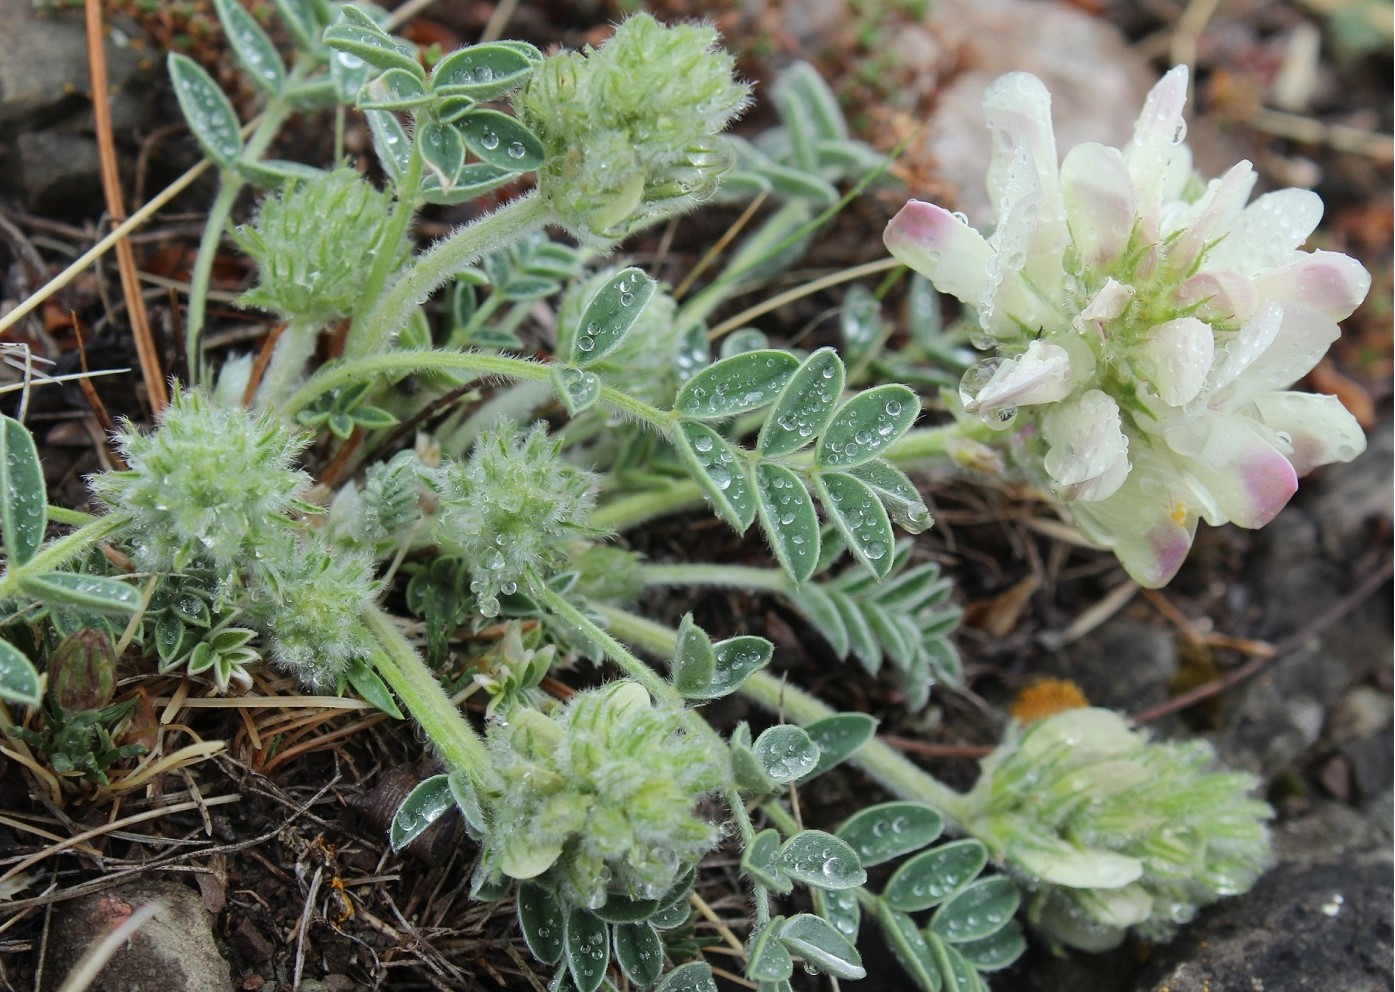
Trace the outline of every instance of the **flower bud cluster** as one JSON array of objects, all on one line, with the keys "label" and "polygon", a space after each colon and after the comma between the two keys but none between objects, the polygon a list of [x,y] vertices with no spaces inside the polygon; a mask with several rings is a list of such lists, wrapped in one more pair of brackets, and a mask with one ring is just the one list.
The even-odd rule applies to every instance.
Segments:
[{"label": "flower bud cluster", "polygon": [[355,312],[379,251],[392,251],[399,265],[406,260],[410,246],[404,238],[394,245],[383,245],[392,201],[390,194],[378,191],[352,169],[343,168],[295,182],[265,199],[252,223],[234,229],[235,242],[258,264],[258,284],[241,297],[240,303],[270,311],[295,324],[317,327]]},{"label": "flower bud cluster", "polygon": [[548,200],[559,222],[584,242],[611,242],[646,224],[685,209],[715,192],[719,175],[731,166],[731,157],[717,136],[748,103],[748,87],[733,78],[734,57],[717,48],[717,31],[705,24],[664,25],[647,14],[634,14],[617,26],[614,36],[599,48],[550,57],[533,73],[513,104],[517,118],[541,140],[547,156],[538,173],[539,192]]},{"label": "flower bud cluster", "polygon": [[1269,860],[1268,805],[1250,797],[1258,782],[1246,773],[1211,770],[1215,754],[1204,741],[1153,743],[1108,709],[1088,708],[1062,711],[1015,732],[983,762],[981,778],[967,798],[963,822],[1035,895],[1032,908],[1034,922],[1056,940],[1094,951],[1116,945],[1130,926],[1149,939],[1166,939],[1204,904],[1249,890]]},{"label": "flower bud cluster", "polygon": [[968,371],[960,390],[964,412],[1014,436],[1026,467],[1063,500],[1086,536],[1113,549],[1135,579],[1147,586],[1164,585],[1181,566],[1200,520],[1258,528],[1273,518],[1295,491],[1298,476],[1321,464],[1352,459],[1365,448],[1363,431],[1337,399],[1287,390],[1316,364],[1369,288],[1371,278],[1357,261],[1335,252],[1299,250],[1320,220],[1323,204],[1312,191],[1286,188],[1246,203],[1258,177],[1247,161],[1207,184],[1196,178],[1185,143],[1186,68],[1170,71],[1150,94],[1127,148],[1080,144],[1058,162],[1047,91],[1036,77],[1016,72],[992,84],[983,103],[995,146],[987,180],[997,215],[997,229],[985,239],[960,216],[919,200],[910,202],[889,224],[885,240],[892,253],[974,310],[992,357]]},{"label": "flower bud cluster", "polygon": [[728,785],[729,761],[717,745],[688,731],[678,711],[655,705],[641,685],[625,681],[579,693],[552,716],[521,707],[508,714],[508,722],[490,725],[488,746],[493,758],[493,782],[481,797],[488,825],[480,871],[485,879],[532,879],[553,890],[564,905],[596,909],[614,895],[635,899],[655,899],[670,889],[683,869],[693,864],[717,842],[718,828],[693,814],[701,798]]},{"label": "flower bud cluster", "polygon": [[568,558],[568,546],[579,537],[595,535],[586,522],[595,503],[596,478],[564,461],[560,454],[560,442],[551,440],[544,424],[538,424],[521,436],[513,427],[503,427],[482,435],[466,462],[443,466],[438,481],[440,503],[436,533],[439,544],[466,559],[481,614],[498,615],[500,595],[513,594],[529,572],[546,572]]}]

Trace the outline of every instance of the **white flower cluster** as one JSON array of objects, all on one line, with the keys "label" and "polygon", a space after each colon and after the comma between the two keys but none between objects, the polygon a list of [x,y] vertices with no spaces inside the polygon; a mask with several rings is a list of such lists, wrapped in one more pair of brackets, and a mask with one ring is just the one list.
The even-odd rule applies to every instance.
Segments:
[{"label": "white flower cluster", "polygon": [[1336,252],[1299,250],[1322,216],[1322,201],[1309,190],[1283,189],[1247,202],[1258,177],[1246,161],[1206,185],[1196,178],[1184,138],[1187,71],[1178,66],[1151,91],[1127,148],[1080,144],[1058,162],[1047,89],[1032,75],[1016,73],[998,79],[985,94],[985,114],[995,142],[987,180],[998,226],[986,239],[961,217],[929,203],[910,201],[887,226],[886,243],[892,254],[974,309],[995,356],[969,370],[960,389],[965,412],[998,429],[1012,429],[1086,536],[1113,549],[1132,576],[1146,586],[1162,586],[1176,573],[1191,546],[1198,519],[1258,528],[1273,518],[1295,492],[1298,476],[1321,464],[1352,459],[1365,447],[1364,433],[1337,399],[1287,389],[1316,365],[1369,288],[1370,276],[1357,261]]}]

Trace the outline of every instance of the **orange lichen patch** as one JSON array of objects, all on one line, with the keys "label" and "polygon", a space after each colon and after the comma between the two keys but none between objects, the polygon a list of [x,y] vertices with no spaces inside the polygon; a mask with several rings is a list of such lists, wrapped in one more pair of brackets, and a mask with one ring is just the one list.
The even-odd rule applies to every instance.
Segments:
[{"label": "orange lichen patch", "polygon": [[1072,681],[1053,678],[1042,678],[1032,682],[1020,691],[1009,707],[1011,715],[1024,726],[1046,717],[1065,710],[1089,707],[1089,702],[1079,687]]}]

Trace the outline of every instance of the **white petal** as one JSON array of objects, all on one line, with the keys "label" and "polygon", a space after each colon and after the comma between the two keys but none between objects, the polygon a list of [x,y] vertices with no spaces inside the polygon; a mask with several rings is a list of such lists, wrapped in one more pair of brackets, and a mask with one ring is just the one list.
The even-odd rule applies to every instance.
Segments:
[{"label": "white petal", "polygon": [[973,414],[1007,407],[1055,402],[1068,396],[1072,387],[1072,368],[1067,350],[1055,345],[1034,340],[1023,355],[1003,362],[984,386],[965,406],[966,412]]},{"label": "white petal", "polygon": [[1173,407],[1184,406],[1197,396],[1206,383],[1214,357],[1214,336],[1210,326],[1194,317],[1183,317],[1155,326],[1136,352],[1139,371],[1152,383],[1162,401]]},{"label": "white petal", "polygon": [[[1230,169],[1223,177],[1211,181],[1207,189],[1180,220],[1185,230],[1169,250],[1169,261],[1177,271],[1188,271],[1210,244],[1221,242],[1240,215],[1258,178],[1249,161],[1242,161]],[[1163,236],[1173,232],[1164,229]]]},{"label": "white petal", "polygon": [[1158,588],[1170,581],[1184,561],[1191,545],[1197,524],[1196,515],[1189,510],[1189,494],[1182,485],[1175,470],[1161,470],[1152,464],[1156,460],[1150,452],[1141,451],[1128,480],[1110,498],[1095,502],[1077,502],[1070,505],[1072,517],[1087,537],[1113,550],[1132,578],[1145,587]]},{"label": "white petal", "polygon": [[1063,204],[1071,235],[1082,260],[1089,267],[1104,268],[1116,261],[1126,249],[1133,226],[1135,211],[1134,187],[1122,153],[1116,148],[1094,143],[1076,145],[1066,155],[1061,167],[1060,181]]},{"label": "white petal", "polygon": [[1321,199],[1313,191],[1291,188],[1264,194],[1248,206],[1235,221],[1225,239],[1208,252],[1205,263],[1208,268],[1231,268],[1249,276],[1289,261],[1311,234],[1322,217],[1323,207]]},{"label": "white petal", "polygon": [[1315,310],[1299,305],[1290,305],[1283,308],[1283,317],[1273,341],[1245,371],[1235,393],[1236,398],[1251,398],[1263,392],[1287,388],[1314,368],[1340,334],[1338,326],[1333,320]]},{"label": "white petal", "polygon": [[1107,498],[1122,483],[1128,468],[1128,439],[1122,431],[1119,408],[1114,400],[1100,390],[1090,390],[1074,401],[1053,406],[1042,419],[1042,434],[1049,447],[1044,463],[1045,469],[1061,487],[1064,499],[1081,497],[1080,487],[1085,486],[1085,495],[1094,500]]},{"label": "white petal", "polygon": [[1217,525],[1230,521],[1247,528],[1257,528],[1269,522],[1287,503],[1297,488],[1297,475],[1290,461],[1269,443],[1258,429],[1239,417],[1213,413],[1196,417],[1167,432],[1167,440],[1173,449],[1186,457],[1193,481],[1205,497],[1202,512],[1208,522]]},{"label": "white petal", "polygon": [[929,279],[939,291],[954,296],[971,307],[980,308],[987,298],[988,288],[987,268],[992,253],[987,241],[975,230],[940,206],[911,199],[888,224],[884,237],[886,245],[891,254]]},{"label": "white petal", "polygon": [[1185,123],[1182,113],[1186,98],[1188,73],[1185,66],[1177,66],[1162,77],[1149,94],[1135,127],[1133,140],[1125,153],[1128,169],[1138,194],[1138,205],[1143,214],[1156,214],[1160,208],[1163,189],[1168,179],[1170,163],[1175,150],[1185,135]]},{"label": "white petal", "polygon": [[1259,307],[1260,295],[1251,279],[1232,270],[1201,271],[1180,284],[1172,296],[1178,309],[1195,308],[1194,315],[1211,323],[1232,324],[1243,324],[1251,318]]},{"label": "white petal", "polygon": [[1054,201],[1058,195],[1058,161],[1051,115],[1051,95],[1043,83],[1035,76],[1021,71],[999,77],[987,88],[983,100],[985,119],[992,136],[992,153],[988,174],[989,195],[995,205],[1002,201],[1014,161],[1021,151],[1037,172],[1039,186],[1046,201]]},{"label": "white petal", "polygon": [[1301,304],[1316,310],[1335,321],[1343,320],[1353,312],[1365,298],[1371,286],[1371,276],[1360,262],[1341,253],[1326,251],[1315,251],[1286,264],[1262,273],[1254,278],[1253,284],[1261,298],[1278,302]]},{"label": "white petal", "polygon": [[1224,344],[1221,355],[1214,363],[1215,370],[1207,387],[1207,398],[1232,391],[1236,383],[1276,340],[1284,318],[1284,309],[1277,304],[1267,304],[1239,329],[1234,336]]},{"label": "white petal", "polygon": [[1256,413],[1261,423],[1286,435],[1292,450],[1287,454],[1298,475],[1303,475],[1318,466],[1336,462],[1349,462],[1366,449],[1366,437],[1357,421],[1335,396],[1284,391],[1266,394],[1255,400]]}]

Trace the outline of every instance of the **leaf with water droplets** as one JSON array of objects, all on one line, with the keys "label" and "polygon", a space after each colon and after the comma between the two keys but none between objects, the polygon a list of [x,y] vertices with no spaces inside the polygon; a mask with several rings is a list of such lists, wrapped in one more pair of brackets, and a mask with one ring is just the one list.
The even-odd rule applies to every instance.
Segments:
[{"label": "leaf with water droplets", "polygon": [[567,914],[565,930],[565,953],[568,969],[579,992],[595,992],[604,978],[609,961],[610,942],[607,924],[593,914],[583,909],[574,908]]},{"label": "leaf with water droplets", "polygon": [[957,949],[967,962],[979,971],[993,971],[1008,967],[1026,950],[1026,944],[1021,928],[1014,919],[988,937],[957,944]]},{"label": "leaf with water droplets", "polygon": [[839,713],[810,723],[804,727],[811,739],[820,749],[819,759],[813,770],[806,775],[806,779],[820,775],[848,758],[874,734],[878,721],[869,715],[860,713]]},{"label": "leaf with water droplets", "polygon": [[426,779],[411,790],[395,812],[389,831],[390,843],[394,850],[400,850],[419,836],[456,804],[446,775],[440,774]]},{"label": "leaf with water droplets", "polygon": [[489,102],[522,85],[542,58],[541,53],[529,45],[521,49],[517,43],[488,43],[460,49],[443,58],[433,70],[430,83],[433,94],[439,96],[464,97],[479,102]]},{"label": "leaf with water droplets", "polygon": [[849,941],[856,942],[860,931],[861,909],[855,890],[825,890],[816,888],[810,890],[815,912],[830,923]]},{"label": "leaf with water droplets", "polygon": [[806,582],[813,574],[819,558],[820,528],[812,499],[803,481],[791,470],[775,463],[760,462],[755,471],[759,513],[763,530],[783,568],[798,585]]},{"label": "leaf with water droplets", "polygon": [[755,741],[753,750],[767,776],[777,784],[784,784],[798,779],[813,769],[819,759],[819,748],[802,728],[794,725],[778,725],[765,730]]},{"label": "leaf with water droplets", "polygon": [[[449,205],[469,202],[516,179],[520,173],[500,169],[484,162],[466,164],[456,174],[451,189],[443,189],[436,175],[425,176],[418,199],[427,203]],[[508,347],[519,346],[515,339],[509,339],[515,342],[503,346]],[[549,286],[547,292],[540,295],[548,295],[553,289]]]},{"label": "leaf with water droplets", "polygon": [[872,488],[895,523],[908,533],[917,535],[933,525],[933,520],[919,492],[903,471],[884,459],[877,458],[851,468],[848,472]]},{"label": "leaf with water droplets", "polygon": [[7,641],[0,640],[0,700],[35,706],[39,705],[42,697],[41,680],[35,667],[27,657]]},{"label": "leaf with water droplets", "polygon": [[733,692],[752,674],[767,665],[773,655],[773,644],[764,638],[751,635],[742,635],[718,642],[712,646],[715,662],[713,674],[708,685],[702,690],[691,693],[689,698],[702,699],[715,699]]},{"label": "leaf with water droplets", "polygon": [[436,178],[444,190],[452,188],[465,160],[465,145],[461,133],[453,126],[427,121],[418,128],[417,145],[424,164]]},{"label": "leaf with water droplets", "polygon": [[488,833],[488,824],[474,783],[468,772],[458,769],[448,774],[448,785],[454,802],[463,815],[468,832],[477,840]]},{"label": "leaf with water droplets", "polygon": [[745,975],[749,980],[759,982],[778,982],[789,978],[793,972],[793,959],[779,939],[779,931],[785,917],[777,916],[752,934],[746,945],[746,962]]},{"label": "leaf with water droplets", "polygon": [[47,522],[46,486],[36,446],[31,434],[21,422],[7,416],[0,416],[0,536],[11,569],[32,559],[42,542]]},{"label": "leaf with water droplets", "polygon": [[699,423],[683,422],[679,426],[678,450],[696,480],[709,498],[716,513],[740,533],[744,533],[756,516],[756,499],[745,458],[741,452],[709,427]]},{"label": "leaf with water droplets", "polygon": [[112,616],[130,616],[141,608],[142,596],[138,589],[118,579],[95,575],[61,572],[51,572],[38,575],[21,577],[20,588],[23,593],[49,605]]},{"label": "leaf with water droplets", "polygon": [[800,364],[794,356],[785,351],[761,350],[725,358],[698,372],[683,385],[675,400],[675,409],[683,416],[699,420],[720,420],[764,406],[777,398]]},{"label": "leaf with water droplets", "polygon": [[752,841],[743,852],[740,865],[742,871],[759,884],[774,892],[783,894],[792,891],[792,885],[786,875],[776,864],[780,846],[779,831],[769,828],[756,834]]},{"label": "leaf with water droplets", "polygon": [[583,367],[598,362],[620,345],[654,294],[657,284],[643,270],[629,266],[611,277],[591,299],[585,307],[571,341],[570,359]]},{"label": "leaf with water droplets", "polygon": [[695,962],[680,966],[667,975],[654,992],[718,992],[710,965],[704,962]]},{"label": "leaf with water droplets", "polygon": [[1020,903],[1020,893],[1014,882],[1006,877],[996,876],[979,880],[962,889],[938,909],[931,920],[930,929],[945,939],[955,943],[978,940],[989,936],[1011,921]]},{"label": "leaf with water droplets", "polygon": [[383,713],[399,720],[404,718],[393,697],[391,692],[381,678],[362,658],[354,658],[346,668],[345,677],[360,697]]},{"label": "leaf with water droplets", "polygon": [[338,8],[343,19],[326,28],[322,36],[324,43],[341,54],[340,61],[357,60],[381,71],[401,67],[424,81],[427,75],[418,62],[414,49],[391,38],[365,10],[345,3]]},{"label": "leaf with water droplets", "polygon": [[846,468],[863,463],[879,455],[897,441],[911,428],[920,412],[919,402],[914,392],[901,384],[886,384],[865,391],[851,398],[839,408],[828,427],[820,438],[815,454],[818,463],[828,468]]},{"label": "leaf with water droplets", "polygon": [[852,475],[838,472],[828,472],[817,476],[815,481],[825,510],[857,559],[867,570],[879,579],[886,578],[893,562],[894,536],[888,514],[870,487]]},{"label": "leaf with water droplets", "polygon": [[594,405],[601,392],[601,381],[596,374],[569,366],[552,365],[549,372],[554,391],[572,417]]},{"label": "leaf with water droplets", "polygon": [[859,953],[850,941],[830,923],[820,917],[805,913],[790,918],[780,928],[780,941],[791,951],[820,972],[851,980],[858,980],[866,976]]},{"label": "leaf with water droplets", "polygon": [[357,107],[362,110],[402,111],[425,105],[431,98],[427,93],[423,83],[417,75],[401,68],[392,68],[370,80],[358,94]]},{"label": "leaf with water droplets", "polygon": [[535,958],[546,964],[555,964],[560,961],[563,953],[565,927],[561,908],[551,893],[541,886],[530,884],[521,884],[518,888],[516,902],[520,928],[529,949]]},{"label": "leaf with water droplets", "polygon": [[825,430],[834,414],[844,386],[845,372],[842,360],[832,348],[822,348],[811,354],[798,368],[785,386],[761,429],[756,446],[760,454],[772,457],[791,453],[811,442]]},{"label": "leaf with water droplets", "polygon": [[767,335],[756,328],[748,327],[739,329],[728,334],[723,338],[719,351],[719,357],[725,358],[754,351],[768,349],[770,345]]},{"label": "leaf with water droplets", "polygon": [[986,992],[984,985],[977,973],[962,956],[955,947],[947,943],[936,933],[927,929],[925,936],[932,958],[936,963],[944,980],[947,992]]},{"label": "leaf with water droplets", "polygon": [[215,0],[215,9],[219,20],[238,60],[256,85],[273,96],[280,94],[285,84],[286,74],[284,65],[273,43],[251,14],[235,0]]},{"label": "leaf with water droplets", "polygon": [[915,912],[939,905],[975,878],[987,863],[987,850],[981,842],[973,839],[964,839],[939,846],[915,856],[900,867],[889,880],[882,896],[891,908],[904,912]]},{"label": "leaf with water droplets", "polygon": [[211,160],[223,168],[228,168],[241,152],[243,145],[240,133],[240,123],[228,98],[203,68],[187,56],[172,52],[166,60],[179,106],[192,132]]},{"label": "leaf with water droplets", "polygon": [[845,658],[850,648],[849,634],[846,624],[828,591],[814,583],[807,583],[797,590],[787,594],[794,605],[830,644],[838,658]]},{"label": "leaf with water droplets", "polygon": [[662,970],[664,957],[662,942],[653,927],[644,922],[618,924],[614,927],[613,936],[615,956],[622,969],[634,984],[642,988],[647,988],[657,980]]},{"label": "leaf with water droplets", "polygon": [[855,366],[882,338],[886,329],[885,323],[882,319],[880,303],[869,289],[858,284],[851,287],[845,297],[840,314],[840,328],[844,351]]},{"label": "leaf with water droplets", "polygon": [[881,864],[926,846],[939,837],[944,827],[943,817],[933,808],[923,803],[897,801],[880,804],[863,809],[843,823],[836,832],[857,851],[864,867]]},{"label": "leaf with water droplets", "polygon": [[893,909],[883,900],[878,905],[878,921],[887,943],[904,970],[910,975],[922,992],[942,992],[943,980],[925,939],[912,918]]},{"label": "leaf with water droplets", "polygon": [[637,923],[649,919],[659,908],[659,899],[633,899],[612,893],[607,895],[606,902],[592,910],[596,916],[609,923]]},{"label": "leaf with water droplets", "polygon": [[545,151],[539,139],[527,128],[514,118],[497,110],[479,109],[460,117],[456,124],[470,150],[483,161],[493,166],[522,172],[537,169],[545,160]]},{"label": "leaf with water droplets", "polygon": [[310,0],[273,0],[280,15],[294,39],[297,47],[307,53],[313,54],[322,51],[319,36],[323,26],[315,16],[314,5]]},{"label": "leaf with water droplets", "polygon": [[691,613],[684,615],[679,625],[671,669],[672,682],[679,693],[688,696],[701,693],[710,686],[716,667],[716,657],[709,636],[694,623]]},{"label": "leaf with water droplets", "polygon": [[785,841],[776,860],[776,865],[790,877],[814,887],[830,889],[848,889],[864,884],[866,880],[866,873],[852,847],[836,836],[817,830],[806,830]]}]

